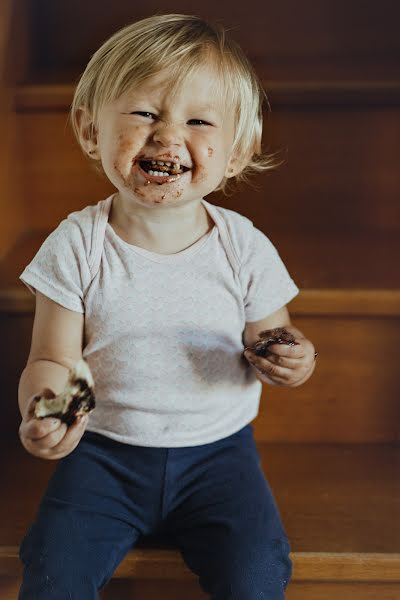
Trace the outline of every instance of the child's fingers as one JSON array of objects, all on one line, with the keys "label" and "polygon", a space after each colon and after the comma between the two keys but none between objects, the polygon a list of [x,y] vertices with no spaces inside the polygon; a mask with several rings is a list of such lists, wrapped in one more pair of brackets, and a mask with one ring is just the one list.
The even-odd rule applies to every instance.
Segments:
[{"label": "child's fingers", "polygon": [[304,366],[304,359],[298,359],[290,358],[271,353],[265,358],[270,362],[278,366],[283,367],[287,369],[293,370],[300,369]]},{"label": "child's fingers", "polygon": [[[88,418],[86,417],[78,418],[74,424],[68,428],[66,424],[57,419],[59,423],[57,430],[40,439],[33,440],[26,437],[20,431],[21,442],[28,451],[34,455],[41,458],[56,460],[65,456],[74,450],[78,444],[84,432]],[[43,420],[52,420],[50,417]]]},{"label": "child's fingers", "polygon": [[20,427],[20,434],[26,438],[35,441],[40,440],[59,429],[61,422],[58,418],[47,417],[41,420],[33,416],[27,420],[23,420]]},{"label": "child's fingers", "polygon": [[272,378],[279,381],[284,382],[288,380],[292,377],[292,370],[286,367],[278,365],[272,362],[267,358],[261,357],[257,355],[253,352],[249,350],[245,350],[245,355],[248,361],[262,374]]},{"label": "child's fingers", "polygon": [[70,452],[77,446],[85,430],[88,421],[88,417],[89,416],[85,415],[77,418],[73,425],[72,425],[67,429],[65,434],[59,443],[52,448],[52,453],[55,454],[54,458],[58,458],[58,457]]},{"label": "child's fingers", "polygon": [[293,345],[276,343],[272,344],[268,347],[268,352],[275,355],[295,359],[299,359],[303,358],[306,354],[306,350],[302,342]]},{"label": "child's fingers", "polygon": [[67,426],[58,419],[52,419],[50,417],[43,420],[53,420],[57,422],[54,429],[50,430],[46,435],[40,438],[31,438],[30,440],[37,450],[51,450],[59,444],[66,434]]}]

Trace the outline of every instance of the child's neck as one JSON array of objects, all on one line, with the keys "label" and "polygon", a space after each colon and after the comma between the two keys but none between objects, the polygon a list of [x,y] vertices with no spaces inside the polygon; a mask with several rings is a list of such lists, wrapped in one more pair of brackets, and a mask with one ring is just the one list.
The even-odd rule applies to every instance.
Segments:
[{"label": "child's neck", "polygon": [[214,223],[201,202],[186,205],[169,209],[150,209],[139,207],[131,208],[126,206],[118,194],[114,196],[109,216],[109,222],[116,234],[128,243],[159,254],[172,254],[180,252],[192,245],[212,229]]}]

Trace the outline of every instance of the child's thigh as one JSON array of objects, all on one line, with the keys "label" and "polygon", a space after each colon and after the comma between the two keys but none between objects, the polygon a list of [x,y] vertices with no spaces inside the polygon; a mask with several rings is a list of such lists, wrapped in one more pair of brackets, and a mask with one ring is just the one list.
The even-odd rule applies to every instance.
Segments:
[{"label": "child's thigh", "polygon": [[[153,527],[158,518],[159,481],[163,473],[164,459],[162,454],[153,449],[142,448],[116,442],[98,434],[87,432],[73,452],[59,462],[48,484],[39,507],[38,518],[47,518],[50,511],[54,518],[58,518],[58,512],[61,512],[66,526],[75,527],[76,516],[82,521],[81,526],[90,529],[92,520],[97,520],[101,515],[119,520],[138,530],[142,534],[147,534]],[[153,472],[153,478],[149,477],[149,472]]]},{"label": "child's thigh", "polygon": [[51,583],[56,589],[75,590],[85,582],[90,584],[94,590],[101,589],[111,577],[115,569],[127,553],[135,544],[140,534],[133,527],[111,515],[104,515],[97,511],[90,514],[86,509],[80,510],[77,505],[68,506],[56,499],[46,498],[34,523],[30,528],[20,547],[20,558],[25,568],[24,575],[24,584],[27,589],[38,592]]},{"label": "child's thigh", "polygon": [[25,567],[53,574],[55,578],[66,578],[73,573],[95,578],[99,585],[108,577],[129,549],[134,546],[139,536],[152,529],[156,515],[152,511],[155,496],[158,500],[159,489],[156,485],[154,489],[147,483],[146,469],[163,464],[156,454],[144,453],[139,449],[116,443],[94,434],[86,435],[74,451],[59,462],[43,496],[34,522],[21,544],[20,555]]},{"label": "child's thigh", "polygon": [[215,523],[216,531],[221,530],[228,532],[230,536],[243,535],[248,531],[253,535],[266,535],[271,539],[278,537],[285,537],[285,532],[277,505],[271,489],[265,477],[251,427],[247,427],[237,433],[218,442],[193,449],[191,453],[185,451],[185,459],[175,459],[169,470],[174,476],[170,484],[170,503],[165,525],[175,533],[181,530],[196,528]]},{"label": "child's thigh", "polygon": [[229,597],[230,588],[237,589],[237,598],[258,598],[263,593],[272,598],[280,598],[291,575],[290,547],[276,503],[269,485],[264,475],[252,433],[248,430],[240,433],[237,437],[231,436],[229,443],[221,443],[201,461],[197,460],[190,470],[191,483],[188,479],[181,481],[184,485],[175,497],[179,500],[168,515],[167,524],[172,531],[186,563],[199,577],[203,589],[217,597]]}]

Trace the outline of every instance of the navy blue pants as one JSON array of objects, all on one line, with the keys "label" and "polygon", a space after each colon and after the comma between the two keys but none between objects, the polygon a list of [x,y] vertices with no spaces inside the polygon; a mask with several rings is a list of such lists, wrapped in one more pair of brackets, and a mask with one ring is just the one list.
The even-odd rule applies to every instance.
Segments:
[{"label": "navy blue pants", "polygon": [[187,565],[198,577],[201,588],[214,600],[282,600],[291,575],[290,547],[272,493],[264,476],[254,439],[252,425],[248,425],[235,434],[213,443],[193,447],[171,448],[138,447],[120,443],[87,431],[77,448],[68,456],[60,460],[40,505],[36,519],[21,544],[20,556],[25,568],[18,600],[92,600],[98,598],[98,591],[108,582],[117,566],[141,536],[164,533],[173,540]]}]

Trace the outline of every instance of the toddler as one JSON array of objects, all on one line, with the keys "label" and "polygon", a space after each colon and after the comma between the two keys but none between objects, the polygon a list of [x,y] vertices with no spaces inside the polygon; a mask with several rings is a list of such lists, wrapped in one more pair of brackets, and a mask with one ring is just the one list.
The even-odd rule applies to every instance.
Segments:
[{"label": "toddler", "polygon": [[[291,575],[290,547],[274,498],[262,470],[251,423],[258,413],[262,383],[295,387],[308,379],[315,367],[314,345],[291,323],[286,304],[299,292],[271,242],[248,218],[203,199],[214,190],[224,190],[229,180],[271,168],[273,160],[261,153],[263,91],[246,57],[220,26],[211,25],[196,17],[172,14],[147,18],[119,30],[93,55],[77,86],[71,110],[71,122],[83,152],[112,183],[116,191],[107,198],[68,215],[49,236],[19,278],[37,297],[30,355],[20,380],[19,401],[22,418],[19,434],[24,448],[34,456],[59,461],[19,553],[25,569],[19,600],[92,600],[111,578],[116,567],[141,536],[162,534],[170,537],[210,598],[217,600],[282,600]],[[36,419],[34,415],[35,395],[60,394],[70,370],[82,356],[87,361],[95,381],[96,409],[68,427],[57,418]],[[284,326],[297,344],[273,344],[264,358],[245,348],[256,343],[260,331]]]}]

